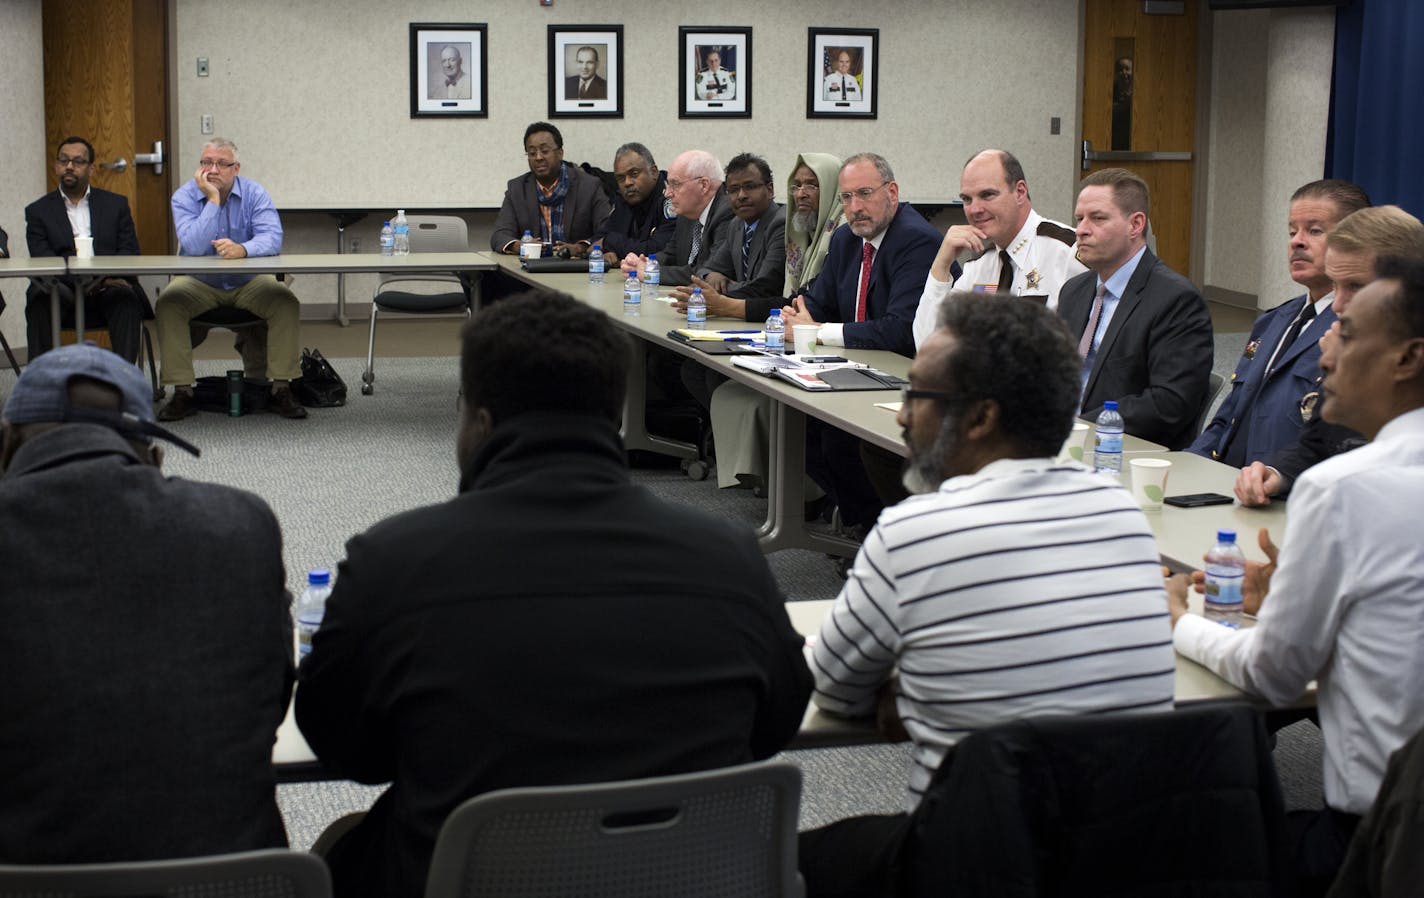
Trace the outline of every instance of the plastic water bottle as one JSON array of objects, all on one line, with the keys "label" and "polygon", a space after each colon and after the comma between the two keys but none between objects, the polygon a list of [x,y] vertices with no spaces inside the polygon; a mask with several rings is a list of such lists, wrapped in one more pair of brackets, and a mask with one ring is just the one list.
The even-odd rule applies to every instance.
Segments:
[{"label": "plastic water bottle", "polygon": [[393,223],[393,255],[403,256],[410,254],[409,227],[404,211],[399,209]]},{"label": "plastic water bottle", "polygon": [[623,295],[625,315],[639,315],[641,308],[641,288],[636,273],[630,273],[625,282]]},{"label": "plastic water bottle", "polygon": [[695,330],[704,330],[706,326],[706,304],[705,299],[700,288],[694,287],[691,295],[688,300],[686,313],[687,319],[687,328]]},{"label": "plastic water bottle", "polygon": [[326,601],[331,592],[330,573],[329,569],[314,569],[308,572],[308,585],[300,597],[297,608],[296,621],[299,643],[299,661],[311,652],[312,638],[321,625],[324,615]]},{"label": "plastic water bottle", "polygon": [[644,267],[643,280],[643,297],[645,301],[653,301],[657,299],[660,285],[660,268],[656,254],[650,254]]},{"label": "plastic water bottle", "polygon": [[1120,474],[1122,466],[1122,448],[1125,423],[1118,411],[1118,403],[1114,401],[1107,401],[1096,422],[1096,439],[1094,461],[1096,471],[1100,473]]},{"label": "plastic water bottle", "polygon": [[1236,533],[1232,530],[1220,530],[1217,534],[1217,541],[1205,558],[1206,566],[1205,574],[1204,617],[1233,628],[1240,627],[1243,605],[1243,585],[1246,560],[1242,551],[1236,542]]},{"label": "plastic water bottle", "polygon": [[520,240],[519,255],[521,259],[536,259],[540,257],[542,253],[542,246],[540,240],[532,235],[531,231],[526,229],[523,234]]},{"label": "plastic water bottle", "polygon": [[604,284],[605,262],[600,244],[595,243],[591,246],[588,259],[589,283],[595,285],[600,285]]},{"label": "plastic water bottle", "polygon": [[772,309],[764,327],[764,337],[765,347],[768,352],[779,353],[784,352],[784,327],[780,309]]},{"label": "plastic water bottle", "polygon": [[383,223],[380,234],[380,256],[392,256],[394,253],[394,232],[390,220]]}]

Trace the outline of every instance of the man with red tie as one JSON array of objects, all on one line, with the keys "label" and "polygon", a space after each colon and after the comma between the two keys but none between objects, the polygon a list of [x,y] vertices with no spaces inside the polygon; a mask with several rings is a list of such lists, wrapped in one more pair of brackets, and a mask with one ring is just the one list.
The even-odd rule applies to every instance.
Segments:
[{"label": "man with red tie", "polygon": [[[833,235],[821,275],[783,310],[785,326],[817,324],[819,345],[888,350],[913,358],[915,350],[912,327],[921,292],[942,238],[939,234],[911,205],[899,203],[898,186],[888,161],[875,153],[861,153],[848,158],[839,171],[839,192],[847,222]],[[842,523],[853,532],[873,525],[883,505],[867,477],[859,455],[859,441],[847,433],[807,420],[807,472],[840,507]]]}]

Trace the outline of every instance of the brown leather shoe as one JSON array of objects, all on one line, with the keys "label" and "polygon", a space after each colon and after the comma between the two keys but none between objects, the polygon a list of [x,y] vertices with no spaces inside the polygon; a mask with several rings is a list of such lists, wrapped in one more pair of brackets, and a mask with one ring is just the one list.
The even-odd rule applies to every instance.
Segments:
[{"label": "brown leather shoe", "polygon": [[290,387],[274,390],[267,406],[267,410],[290,419],[305,419],[308,415],[307,409],[300,404]]},{"label": "brown leather shoe", "polygon": [[193,392],[175,389],[173,397],[158,411],[156,416],[159,421],[168,422],[176,421],[187,417],[197,412],[197,408]]}]

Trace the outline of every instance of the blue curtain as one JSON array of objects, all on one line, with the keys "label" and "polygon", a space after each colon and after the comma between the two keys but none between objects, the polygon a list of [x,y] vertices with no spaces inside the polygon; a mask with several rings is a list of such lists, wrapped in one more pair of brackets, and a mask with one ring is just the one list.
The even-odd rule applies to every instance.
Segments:
[{"label": "blue curtain", "polygon": [[1337,13],[1331,109],[1326,158],[1326,175],[1362,184],[1376,204],[1394,203],[1424,219],[1424,4],[1416,0],[1357,0]]}]

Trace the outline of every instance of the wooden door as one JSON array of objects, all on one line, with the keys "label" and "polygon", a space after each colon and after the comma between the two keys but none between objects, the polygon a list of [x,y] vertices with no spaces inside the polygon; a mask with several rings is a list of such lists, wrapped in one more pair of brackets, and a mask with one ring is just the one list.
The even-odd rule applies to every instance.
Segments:
[{"label": "wooden door", "polygon": [[[1145,15],[1142,0],[1087,0],[1085,14],[1082,139],[1104,159],[1087,163],[1089,171],[1112,167],[1127,168],[1145,179],[1151,194],[1150,218],[1159,257],[1180,274],[1190,275],[1197,67],[1198,2],[1185,0],[1181,14]],[[1155,159],[1135,158],[1146,155],[1160,157]]]},{"label": "wooden door", "polygon": [[[135,156],[153,152],[155,141],[162,141],[165,158],[169,153],[166,0],[44,0],[42,9],[46,119],[46,165],[49,189],[58,189],[51,161],[58,141],[70,135],[84,136],[94,145],[96,158],[90,184],[128,197],[134,217],[140,248],[150,254],[168,254],[173,246],[167,157],[162,175],[151,165],[136,165]],[[123,158],[128,164],[122,173],[102,166]]]}]

